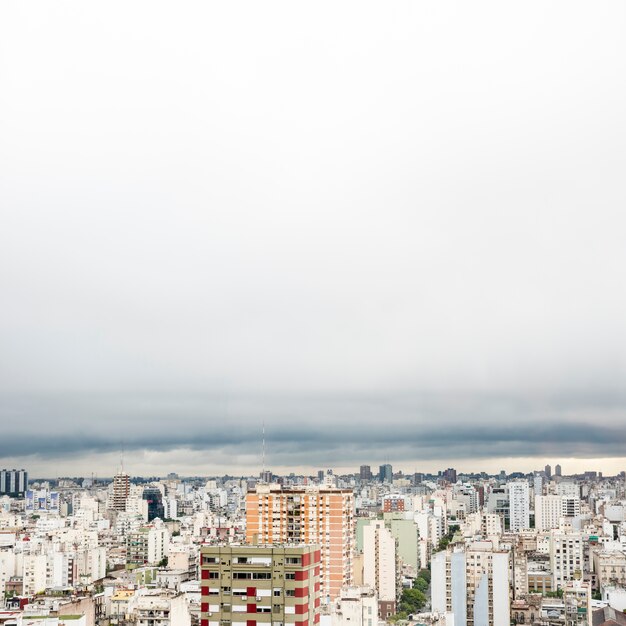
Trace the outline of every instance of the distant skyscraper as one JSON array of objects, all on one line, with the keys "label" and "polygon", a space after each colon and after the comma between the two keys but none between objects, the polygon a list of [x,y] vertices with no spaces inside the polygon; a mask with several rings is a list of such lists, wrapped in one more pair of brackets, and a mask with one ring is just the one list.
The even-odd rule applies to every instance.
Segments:
[{"label": "distant skyscraper", "polygon": [[24,470],[15,470],[17,469],[8,470],[4,469],[0,471],[0,495],[8,495],[12,497],[23,497],[28,487],[28,473]]},{"label": "distant skyscraper", "polygon": [[363,480],[370,480],[372,479],[372,475],[371,468],[369,465],[363,465],[361,466],[360,467],[360,479]]},{"label": "distant skyscraper", "polygon": [[547,464],[544,469],[544,472],[547,478],[551,480],[552,474],[551,466],[548,464]]},{"label": "distant skyscraper", "polygon": [[557,464],[555,467],[555,476],[560,477],[562,476],[562,469],[560,464]]},{"label": "distant skyscraper", "polygon": [[121,471],[113,477],[113,491],[111,505],[111,509],[119,511],[126,511],[126,505],[130,490],[130,478],[128,474]]},{"label": "distant skyscraper", "polygon": [[384,464],[379,467],[379,478],[380,482],[391,483],[393,482],[393,474],[392,465],[388,464]]},{"label": "distant skyscraper", "polygon": [[452,484],[455,484],[457,481],[457,473],[455,469],[453,468],[447,468],[442,474],[442,478]]}]

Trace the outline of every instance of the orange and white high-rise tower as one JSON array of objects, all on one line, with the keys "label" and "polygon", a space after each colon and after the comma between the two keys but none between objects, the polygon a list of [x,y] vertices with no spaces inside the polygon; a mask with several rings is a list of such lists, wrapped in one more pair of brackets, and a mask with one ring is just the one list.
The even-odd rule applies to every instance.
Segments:
[{"label": "orange and white high-rise tower", "polygon": [[338,596],[342,587],[352,584],[353,576],[354,532],[354,500],[352,490],[340,489],[330,486],[318,486],[288,489],[276,484],[258,484],[255,490],[248,492],[246,500],[246,539],[248,543],[263,545],[299,543],[319,544],[321,548],[320,582],[322,602],[332,601]]}]

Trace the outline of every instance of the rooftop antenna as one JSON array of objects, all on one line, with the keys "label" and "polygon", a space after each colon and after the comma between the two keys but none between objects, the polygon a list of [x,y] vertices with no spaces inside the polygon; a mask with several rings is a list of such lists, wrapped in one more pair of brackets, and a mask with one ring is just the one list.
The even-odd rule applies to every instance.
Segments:
[{"label": "rooftop antenna", "polygon": [[266,452],[265,443],[265,422],[263,419],[262,426],[262,476],[264,480],[265,474],[265,456]]}]

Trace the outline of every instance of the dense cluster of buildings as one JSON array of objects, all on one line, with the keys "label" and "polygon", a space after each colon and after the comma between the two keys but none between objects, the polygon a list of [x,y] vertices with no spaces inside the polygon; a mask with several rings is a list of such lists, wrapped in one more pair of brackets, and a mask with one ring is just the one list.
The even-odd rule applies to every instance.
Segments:
[{"label": "dense cluster of buildings", "polygon": [[0,474],[0,626],[123,626],[290,626],[370,626],[401,621],[440,626],[508,626],[515,624],[594,626],[612,622],[626,626],[626,476],[605,477],[592,471],[579,476],[564,476],[559,465],[529,474],[465,475],[449,467],[436,475],[396,473],[388,463],[375,472],[365,464],[355,474],[338,476],[326,469],[313,476],[276,476],[265,470],[260,477],[181,478],[174,474],[151,480],[133,478],[121,469],[112,479],[96,481],[92,478],[29,481],[25,470],[3,470]]}]

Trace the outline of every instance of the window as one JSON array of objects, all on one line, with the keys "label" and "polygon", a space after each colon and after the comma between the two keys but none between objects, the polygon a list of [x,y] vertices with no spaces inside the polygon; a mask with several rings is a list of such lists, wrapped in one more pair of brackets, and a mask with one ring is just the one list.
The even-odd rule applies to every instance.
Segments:
[{"label": "window", "polygon": [[281,595],[281,589],[279,588],[274,588],[273,593],[274,596],[276,597],[280,597]]},{"label": "window", "polygon": [[286,557],[285,561],[287,565],[288,564],[295,564],[299,565],[301,564],[301,560],[300,557]]},{"label": "window", "polygon": [[286,589],[285,591],[285,595],[288,597],[295,597],[295,590],[291,589]]},{"label": "window", "polygon": [[286,574],[285,572],[285,579],[290,580],[295,580],[295,573],[291,572],[287,572]]}]

